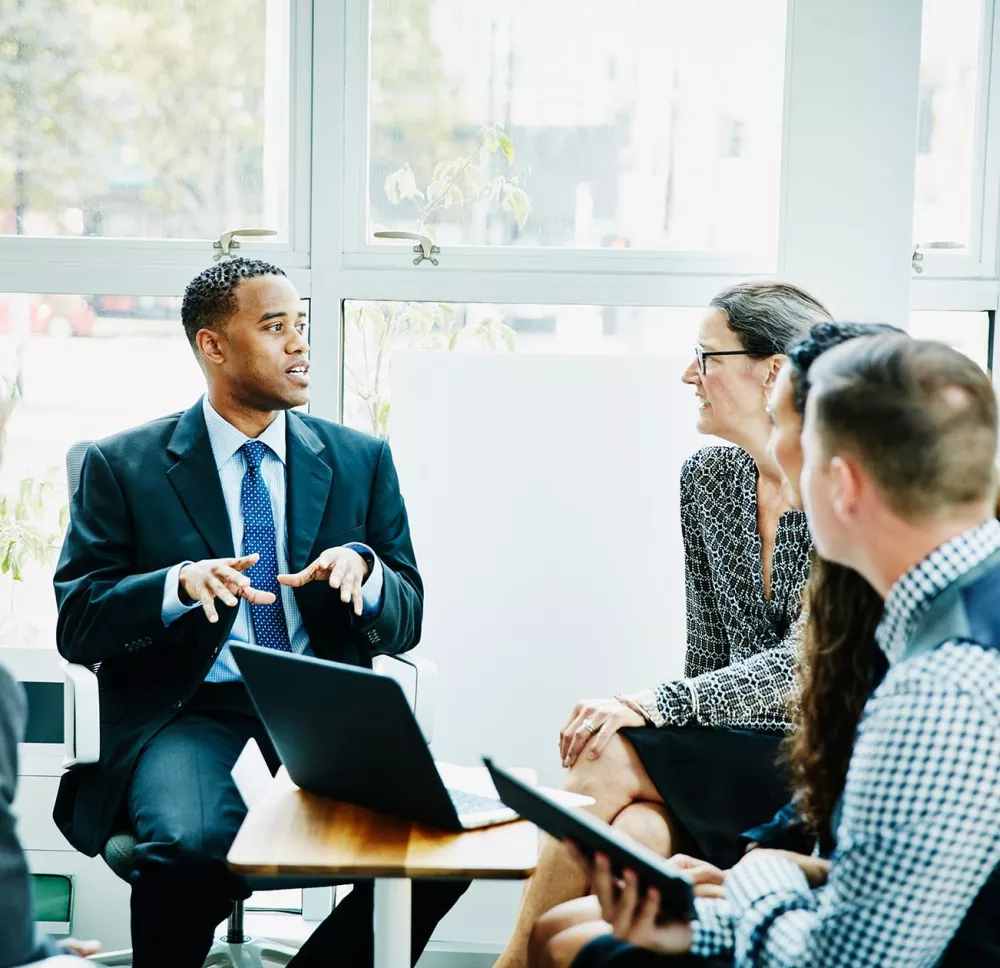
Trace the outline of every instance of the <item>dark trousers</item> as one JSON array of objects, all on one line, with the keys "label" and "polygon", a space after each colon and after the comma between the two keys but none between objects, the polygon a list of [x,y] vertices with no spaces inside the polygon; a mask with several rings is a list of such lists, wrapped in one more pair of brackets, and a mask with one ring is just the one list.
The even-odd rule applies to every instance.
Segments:
[{"label": "dark trousers", "polygon": [[[231,770],[247,741],[254,737],[273,772],[278,766],[277,757],[241,683],[203,685],[184,711],[149,742],[138,758],[126,796],[127,813],[138,840],[132,882],[132,936],[135,967],[200,968],[211,944],[213,929],[227,916],[233,899],[245,899],[251,893],[244,880],[228,870],[224,860],[247,811],[232,779]],[[373,885],[369,882],[355,885],[355,889],[315,931],[294,960],[296,968],[372,965],[373,958]],[[412,930],[414,963],[440,920],[470,885],[468,881],[413,883]]]},{"label": "dark trousers", "polygon": [[572,968],[732,968],[733,960],[731,956],[707,959],[688,954],[679,956],[669,956],[655,953],[632,946],[609,935],[595,939],[583,948],[572,964]]}]

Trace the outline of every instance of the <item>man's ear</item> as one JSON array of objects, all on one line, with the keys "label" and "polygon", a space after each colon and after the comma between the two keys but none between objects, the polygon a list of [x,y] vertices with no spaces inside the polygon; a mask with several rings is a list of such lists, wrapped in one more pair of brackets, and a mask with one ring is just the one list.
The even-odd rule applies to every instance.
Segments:
[{"label": "man's ear", "polygon": [[831,459],[829,471],[831,482],[831,499],[833,508],[840,518],[845,520],[855,518],[864,484],[859,467],[848,457],[838,455]]},{"label": "man's ear", "polygon": [[221,335],[213,330],[201,329],[196,336],[197,346],[202,357],[208,361],[217,364],[224,362],[225,356]]}]

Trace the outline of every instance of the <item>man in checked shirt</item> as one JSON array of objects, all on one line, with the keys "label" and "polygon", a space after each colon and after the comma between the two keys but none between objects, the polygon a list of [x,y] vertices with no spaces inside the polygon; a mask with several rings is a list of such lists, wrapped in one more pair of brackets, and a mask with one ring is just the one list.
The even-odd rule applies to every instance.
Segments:
[{"label": "man in checked shirt", "polygon": [[[863,712],[836,824],[837,847],[831,862],[781,851],[753,849],[727,874],[722,900],[697,899],[697,919],[689,924],[656,924],[658,898],[654,890],[640,899],[633,875],[614,886],[606,860],[596,858],[593,882],[611,931],[588,944],[575,956],[574,967],[732,964],[740,968],[844,968],[1000,965],[1000,524],[996,519],[997,402],[987,376],[963,355],[940,344],[881,336],[856,339],[824,354],[813,367],[803,438],[802,492],[816,547],[823,557],[859,571],[886,600],[877,639],[891,666]],[[556,937],[549,964],[562,966]]]}]

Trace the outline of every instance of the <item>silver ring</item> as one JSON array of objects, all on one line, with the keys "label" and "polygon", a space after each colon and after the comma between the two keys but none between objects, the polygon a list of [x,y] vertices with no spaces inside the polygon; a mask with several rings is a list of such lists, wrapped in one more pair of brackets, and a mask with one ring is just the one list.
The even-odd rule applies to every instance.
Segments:
[{"label": "silver ring", "polygon": [[598,729],[589,718],[585,718],[582,723],[583,728],[587,729],[591,734],[596,734],[598,731]]}]

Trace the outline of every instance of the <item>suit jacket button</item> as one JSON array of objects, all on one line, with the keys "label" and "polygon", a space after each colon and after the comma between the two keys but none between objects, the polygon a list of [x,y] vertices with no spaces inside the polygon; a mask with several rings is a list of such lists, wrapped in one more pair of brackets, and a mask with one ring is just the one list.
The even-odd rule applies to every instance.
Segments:
[{"label": "suit jacket button", "polygon": [[173,704],[172,708],[176,711],[182,709],[184,704],[183,701],[178,701]]}]

